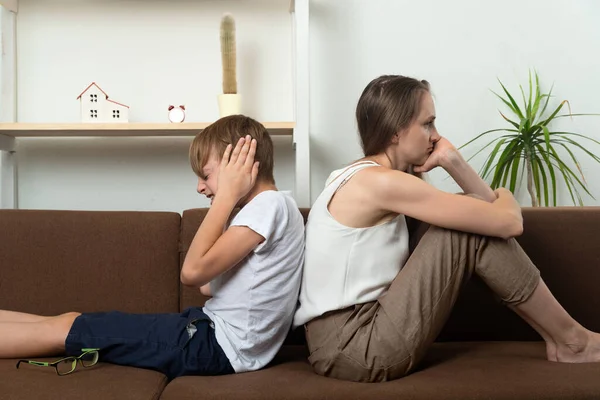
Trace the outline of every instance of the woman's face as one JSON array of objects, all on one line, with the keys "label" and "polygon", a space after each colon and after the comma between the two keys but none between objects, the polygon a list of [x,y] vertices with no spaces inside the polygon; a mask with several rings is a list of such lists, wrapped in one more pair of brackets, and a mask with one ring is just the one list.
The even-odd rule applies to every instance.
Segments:
[{"label": "woman's face", "polygon": [[435,118],[435,108],[432,96],[429,92],[424,92],[421,97],[420,106],[420,110],[417,116],[407,129],[399,133],[397,151],[399,152],[398,156],[408,164],[413,165],[423,165],[432,152],[434,147],[434,143],[438,141],[440,137],[434,124]]}]

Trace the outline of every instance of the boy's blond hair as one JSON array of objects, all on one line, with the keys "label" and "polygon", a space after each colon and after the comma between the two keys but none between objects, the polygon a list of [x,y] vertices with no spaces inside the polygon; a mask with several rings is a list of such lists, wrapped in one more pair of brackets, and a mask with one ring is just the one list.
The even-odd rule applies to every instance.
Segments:
[{"label": "boy's blond hair", "polygon": [[204,179],[204,174],[202,170],[211,157],[215,157],[220,162],[227,145],[231,143],[234,148],[240,138],[249,135],[257,141],[255,160],[259,162],[259,170],[257,180],[269,183],[275,183],[273,173],[273,144],[269,134],[265,127],[257,121],[249,117],[242,115],[231,115],[220,119],[213,123],[197,134],[190,146],[189,152],[189,156],[192,169],[197,176]]}]

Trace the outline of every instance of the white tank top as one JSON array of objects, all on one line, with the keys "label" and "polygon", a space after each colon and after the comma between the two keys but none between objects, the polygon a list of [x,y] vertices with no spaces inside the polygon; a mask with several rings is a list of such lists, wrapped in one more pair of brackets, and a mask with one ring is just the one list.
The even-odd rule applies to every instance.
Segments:
[{"label": "white tank top", "polygon": [[365,168],[380,165],[374,162],[367,161],[354,164],[344,170],[336,170],[329,177],[325,188],[311,208],[305,230],[306,235],[305,259],[298,307],[294,319],[294,327],[299,326],[329,311],[341,309],[354,305],[377,300],[386,291],[405,263],[409,254],[409,236],[404,215],[400,215],[389,221],[372,227],[360,228],[347,227],[335,220],[328,210],[328,205],[335,192],[357,172]]}]

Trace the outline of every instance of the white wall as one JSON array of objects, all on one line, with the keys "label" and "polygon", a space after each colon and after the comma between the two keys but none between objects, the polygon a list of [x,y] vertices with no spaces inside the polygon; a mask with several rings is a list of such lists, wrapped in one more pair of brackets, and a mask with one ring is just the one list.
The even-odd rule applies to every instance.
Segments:
[{"label": "white wall", "polygon": [[[600,101],[597,94],[600,90],[600,26],[598,22],[600,3],[593,0],[506,0],[499,2],[472,0],[443,1],[439,0],[311,0],[311,117],[312,197],[318,196],[329,171],[361,156],[354,116],[354,111],[359,95],[370,80],[381,74],[402,74],[430,81],[436,101],[438,130],[456,145],[462,145],[479,132],[505,126],[497,111],[500,103],[488,89],[498,90],[497,76],[513,90],[527,80],[528,68],[536,68],[546,89],[555,81],[555,103],[568,98],[574,112],[600,113]],[[585,205],[600,205],[600,166],[585,155],[580,160],[591,191],[597,200],[584,196]],[[565,129],[586,134],[600,141],[600,117],[589,117],[570,122],[566,119],[561,125]],[[457,191],[456,187],[443,171],[435,171],[429,175],[434,184],[444,190]],[[565,188],[560,187],[560,204],[570,204],[570,198]],[[531,204],[524,189],[519,195],[522,205]],[[484,159],[475,159],[473,164],[478,170]],[[465,149],[465,155],[473,154],[477,146]],[[599,156],[600,145],[589,145]]]},{"label": "white wall", "polygon": [[[123,210],[182,211],[189,208],[207,207],[210,203],[196,192],[197,179],[188,164],[187,153],[191,138],[170,138],[152,137],[148,138],[87,138],[71,139],[59,138],[37,139],[20,139],[18,147],[19,209]],[[275,164],[275,178],[280,189],[292,190],[294,164],[290,138],[274,137],[276,151]]]},{"label": "white wall", "polygon": [[[554,81],[556,100],[569,99],[574,112],[600,112],[600,102],[595,95],[600,89],[600,28],[597,24],[600,4],[593,0],[506,0],[502,2],[459,0],[450,2],[431,0],[311,0],[311,149],[312,199],[318,195],[329,172],[361,156],[353,115],[357,99],[367,82],[381,74],[404,74],[430,80],[436,99],[439,131],[459,146],[483,130],[505,126],[497,111],[500,105],[488,89],[498,89],[497,76],[512,89],[527,79],[527,68],[536,67],[546,88]],[[263,120],[293,120],[290,16],[287,0],[170,0],[137,1],[129,0],[21,0],[19,15],[19,122],[77,122],[79,106],[73,98],[93,79],[116,100],[131,106],[131,121],[165,122],[168,103],[187,104],[189,120],[205,121],[217,118],[215,95],[220,89],[220,66],[218,44],[218,22],[222,11],[234,11],[238,25],[239,79],[248,112]],[[137,138],[124,139],[30,139],[19,141],[20,208],[38,208],[179,210],[208,204],[194,193],[194,178],[187,165],[187,139],[154,138],[137,147]],[[283,189],[293,187],[293,155],[288,142],[277,144],[276,178]],[[584,197],[586,205],[600,205],[600,178],[595,175],[599,165],[583,155],[580,160],[595,200]],[[600,139],[600,117],[563,122],[564,127]],[[436,186],[449,191],[458,190],[441,170],[429,175]],[[561,187],[560,204],[570,204],[567,192]],[[524,190],[519,195],[524,205],[530,202]],[[600,154],[600,145],[589,146]],[[482,158],[473,163],[480,168]],[[53,100],[44,103],[47,94]]]},{"label": "white wall", "polygon": [[[220,19],[224,12],[232,12],[236,20],[238,68],[238,90],[243,96],[242,112],[262,121],[293,121],[292,27],[288,0],[217,1],[203,0],[20,0],[17,20],[18,76],[18,122],[80,122],[80,107],[76,97],[94,80],[113,100],[130,105],[130,122],[168,122],[167,109],[170,104],[186,106],[186,122],[214,120],[218,118],[217,94],[221,93],[221,66],[219,36]],[[18,144],[19,208],[169,210],[178,211],[209,204],[195,193],[195,177],[188,166],[187,151],[191,138],[86,138],[82,139],[19,139]],[[289,138],[276,138],[275,178],[281,189],[291,190],[293,186],[294,155]]]}]

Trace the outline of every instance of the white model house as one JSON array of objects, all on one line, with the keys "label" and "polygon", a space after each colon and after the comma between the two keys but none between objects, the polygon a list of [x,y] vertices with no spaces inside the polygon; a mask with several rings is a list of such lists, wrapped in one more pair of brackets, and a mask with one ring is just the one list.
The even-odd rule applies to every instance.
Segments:
[{"label": "white model house", "polygon": [[128,122],[129,112],[129,106],[117,102],[110,99],[108,95],[93,81],[77,98],[80,102],[81,112],[81,122],[104,123],[124,123]]}]

